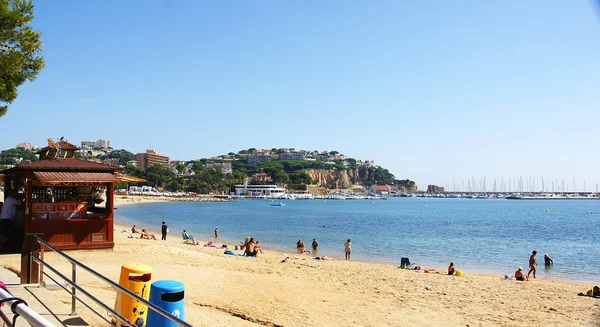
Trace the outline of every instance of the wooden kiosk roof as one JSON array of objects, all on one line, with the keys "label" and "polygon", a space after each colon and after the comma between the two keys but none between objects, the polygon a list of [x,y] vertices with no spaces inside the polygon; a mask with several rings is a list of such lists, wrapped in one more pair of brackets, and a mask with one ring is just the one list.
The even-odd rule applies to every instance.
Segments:
[{"label": "wooden kiosk roof", "polygon": [[34,171],[96,171],[109,172],[113,173],[122,168],[75,158],[52,158],[50,159],[41,160],[33,162],[21,164],[5,170],[0,173],[8,174],[6,175],[19,171],[27,170]]}]

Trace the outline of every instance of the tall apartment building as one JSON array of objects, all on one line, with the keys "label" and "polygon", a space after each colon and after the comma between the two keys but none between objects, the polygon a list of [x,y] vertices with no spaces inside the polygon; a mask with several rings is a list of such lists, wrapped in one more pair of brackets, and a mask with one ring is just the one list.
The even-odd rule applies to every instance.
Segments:
[{"label": "tall apartment building", "polygon": [[146,153],[137,153],[136,158],[136,167],[145,169],[152,166],[159,165],[169,169],[169,157],[161,155],[157,150],[146,150]]},{"label": "tall apartment building", "polygon": [[247,157],[247,163],[253,165],[257,165],[258,163],[271,160],[271,155],[269,154],[249,154]]},{"label": "tall apartment building", "polygon": [[303,152],[286,152],[280,154],[279,157],[280,160],[304,160],[305,158],[305,153]]}]

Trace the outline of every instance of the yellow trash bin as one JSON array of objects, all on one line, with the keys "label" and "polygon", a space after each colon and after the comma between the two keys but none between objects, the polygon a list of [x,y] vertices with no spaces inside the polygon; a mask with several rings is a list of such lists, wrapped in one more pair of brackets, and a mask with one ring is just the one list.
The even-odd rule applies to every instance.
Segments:
[{"label": "yellow trash bin", "polygon": [[[152,269],[150,266],[139,264],[127,264],[122,266],[119,282],[119,285],[129,290],[144,299],[148,301],[150,292]],[[115,311],[119,312],[124,317],[138,326],[144,326],[146,321],[148,307],[144,305],[130,296],[118,291],[115,306]]]}]

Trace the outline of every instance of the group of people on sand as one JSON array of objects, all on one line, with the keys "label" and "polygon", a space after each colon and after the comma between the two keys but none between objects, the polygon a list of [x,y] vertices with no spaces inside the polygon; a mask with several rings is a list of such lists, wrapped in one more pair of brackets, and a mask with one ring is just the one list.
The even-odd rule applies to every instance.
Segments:
[{"label": "group of people on sand", "polygon": [[135,225],[134,224],[131,230],[133,235],[134,234],[140,234],[140,237],[138,238],[142,239],[157,240],[156,236],[154,234],[150,233],[145,229],[141,229],[141,230]]},{"label": "group of people on sand", "polygon": [[[296,245],[297,251],[300,254],[311,254],[311,251],[307,249],[306,245],[305,244],[302,240],[303,239],[299,239]],[[345,256],[345,260],[350,260],[351,250],[352,244],[350,239],[346,239],[348,240],[344,243]],[[313,238],[312,244],[312,254],[315,255],[318,253],[318,248],[319,244],[316,239],[317,238]]]},{"label": "group of people on sand", "polygon": [[[514,275],[515,279],[519,281],[528,281],[531,274],[533,273],[533,278],[536,278],[537,255],[537,251],[533,250],[531,255],[529,259],[529,270],[527,274],[528,275],[524,275],[522,266],[518,268]],[[546,254],[544,254],[544,263],[546,268],[553,266],[553,260]]]},{"label": "group of people on sand", "polygon": [[243,255],[248,256],[256,257],[259,253],[263,253],[260,243],[257,239],[256,242],[253,237],[248,236],[244,242],[243,245],[240,245],[240,249],[244,251]]},{"label": "group of people on sand", "polygon": [[[518,267],[517,271],[515,271],[514,276],[515,280],[520,281],[528,281],[531,274],[533,273],[533,278],[536,278],[537,255],[537,251],[533,250],[531,255],[529,259],[529,272],[525,275],[522,267]],[[549,254],[544,254],[544,263],[546,268],[553,266],[553,260],[547,255]],[[448,268],[448,275],[454,275],[457,271],[455,267],[453,262],[451,262]],[[506,276],[505,278],[510,279],[510,276]]]}]

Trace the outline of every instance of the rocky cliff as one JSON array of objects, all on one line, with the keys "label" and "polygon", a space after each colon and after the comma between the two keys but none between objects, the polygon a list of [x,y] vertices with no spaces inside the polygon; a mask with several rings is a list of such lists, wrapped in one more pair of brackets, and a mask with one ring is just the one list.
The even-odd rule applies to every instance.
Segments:
[{"label": "rocky cliff", "polygon": [[427,193],[444,193],[444,187],[442,187],[435,185],[428,185],[427,189]]},{"label": "rocky cliff", "polygon": [[345,189],[353,187],[353,183],[356,179],[356,172],[352,170],[321,169],[307,169],[306,172],[311,178],[314,185],[331,189]]},{"label": "rocky cliff", "polygon": [[417,193],[419,190],[415,182],[408,179],[404,180],[396,180],[395,183],[396,187],[397,185],[398,192],[405,193]]}]

